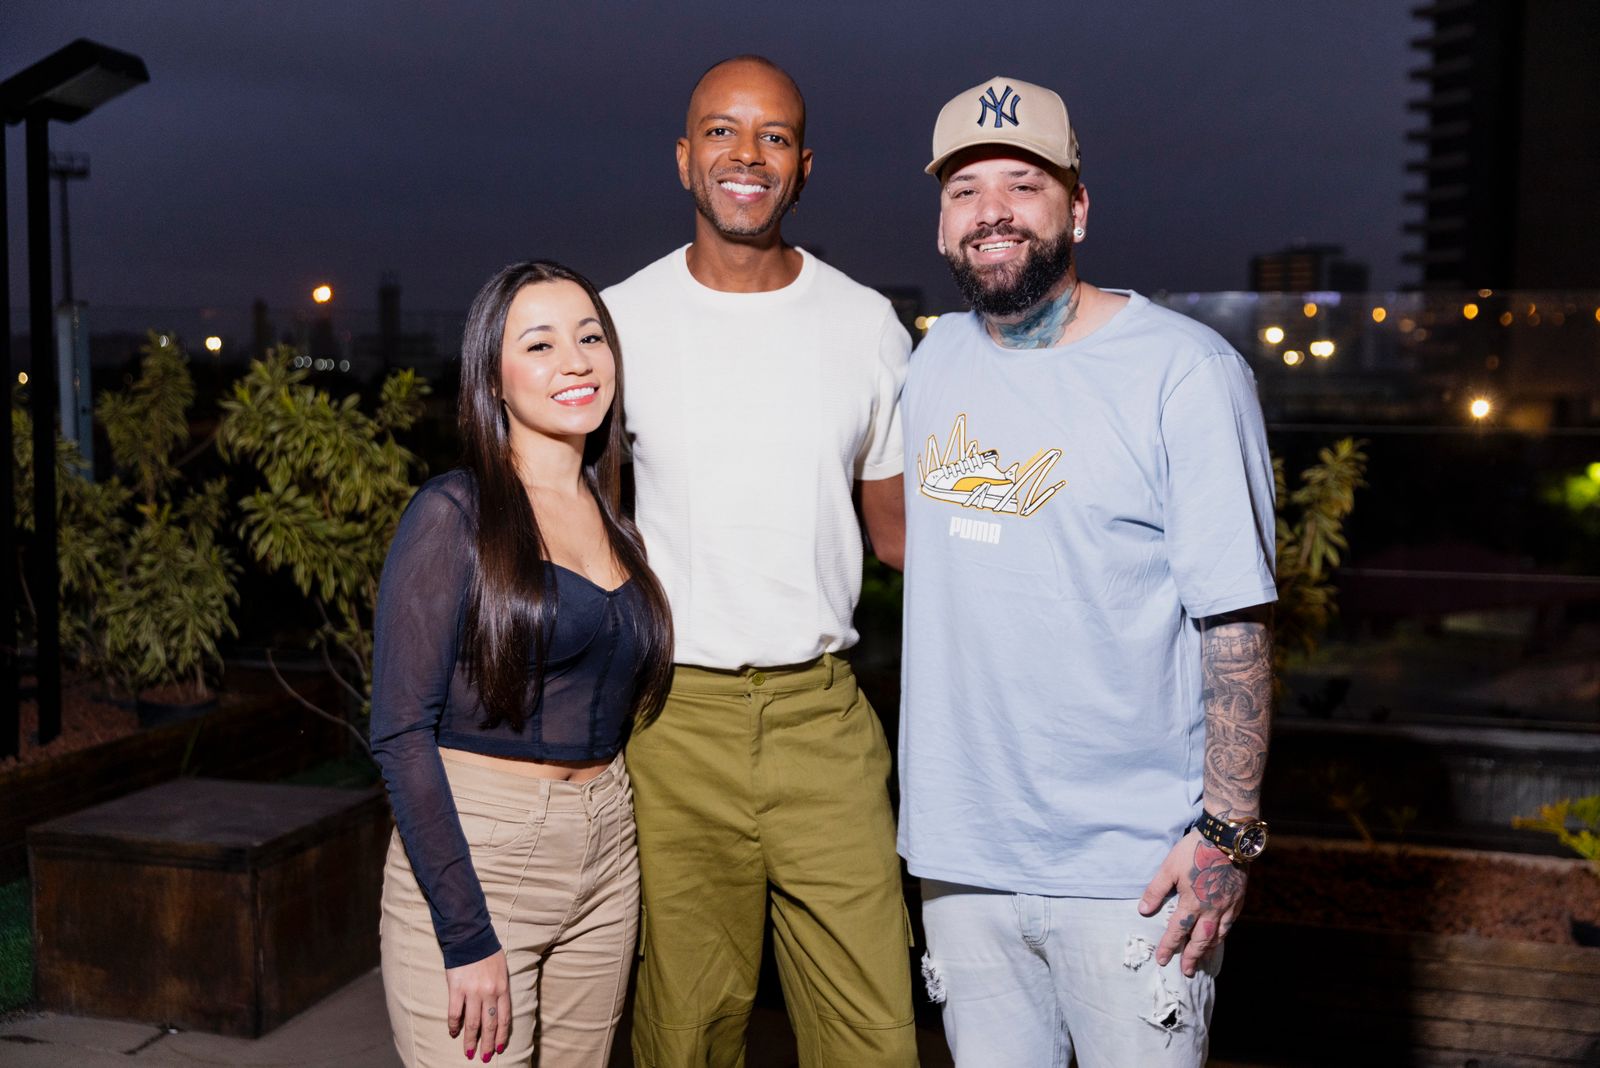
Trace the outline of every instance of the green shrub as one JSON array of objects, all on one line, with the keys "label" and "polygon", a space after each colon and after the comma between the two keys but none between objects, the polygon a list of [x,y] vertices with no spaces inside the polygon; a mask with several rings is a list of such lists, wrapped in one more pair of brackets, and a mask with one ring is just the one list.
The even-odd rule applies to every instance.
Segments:
[{"label": "green shrub", "polygon": [[[396,371],[383,383],[375,413],[363,413],[357,394],[336,402],[329,393],[306,383],[307,372],[292,367],[293,350],[281,348],[253,364],[225,402],[219,444],[225,459],[252,468],[259,486],[240,500],[240,530],[249,552],[267,571],[286,573],[317,609],[319,624],[312,643],[361,715],[371,698],[372,625],[381,568],[396,525],[415,488],[411,475],[421,464],[394,436],[417,421],[430,387],[410,370]],[[301,698],[301,704],[350,726],[348,720]],[[364,731],[350,728],[364,744]]]}]

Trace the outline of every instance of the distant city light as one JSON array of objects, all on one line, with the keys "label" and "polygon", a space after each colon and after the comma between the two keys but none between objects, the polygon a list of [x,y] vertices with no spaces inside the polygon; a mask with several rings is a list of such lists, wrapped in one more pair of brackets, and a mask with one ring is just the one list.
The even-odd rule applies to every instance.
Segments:
[{"label": "distant city light", "polygon": [[925,333],[930,330],[940,317],[936,314],[915,317],[914,324],[917,328]]},{"label": "distant city light", "polygon": [[1600,307],[1597,307],[1595,311],[1594,316],[1597,322],[1600,322]]},{"label": "distant city light", "polygon": [[[1502,313],[1499,317],[1498,321],[1501,326],[1510,326],[1514,320],[1514,314],[1508,311]],[[1600,310],[1597,310],[1597,318],[1600,318]]]},{"label": "distant city light", "polygon": [[19,372],[17,377],[19,385],[26,385],[29,380],[28,374],[25,372]]},{"label": "distant city light", "polygon": [[1379,306],[1372,309],[1371,315],[1372,319],[1375,323],[1380,323],[1384,322],[1387,316],[1387,312],[1384,307]]},{"label": "distant city light", "polygon": [[1491,403],[1487,398],[1479,397],[1472,400],[1469,406],[1469,411],[1472,417],[1476,419],[1481,420],[1488,416],[1492,409]]},{"label": "distant city light", "polygon": [[333,296],[333,291],[330,285],[326,284],[320,284],[313,289],[311,294],[313,301],[319,304],[324,304],[330,302]]},{"label": "distant city light", "polygon": [[1307,301],[1303,306],[1302,310],[1305,317],[1310,318],[1314,318],[1318,312],[1318,305],[1314,302]]},{"label": "distant city light", "polygon": [[1335,351],[1335,345],[1333,341],[1325,339],[1320,339],[1311,342],[1308,347],[1309,352],[1314,356],[1325,359],[1331,357]]},{"label": "distant city light", "polygon": [[339,362],[338,369],[342,372],[348,372],[350,369],[350,362],[347,360],[342,360]]},{"label": "distant city light", "polygon": [[222,339],[214,335],[206,338],[204,343],[207,350],[213,353],[218,353],[222,348]]},{"label": "distant city light", "polygon": [[1402,318],[1399,323],[1399,328],[1402,333],[1409,333],[1417,328],[1415,321],[1409,318]]},{"label": "distant city light", "polygon": [[1478,291],[1478,295],[1480,298],[1487,299],[1493,295],[1493,290],[1489,288],[1483,288]]},{"label": "distant city light", "polygon": [[1268,327],[1263,331],[1262,336],[1267,343],[1275,345],[1280,343],[1284,340],[1285,332],[1280,326],[1274,325]]},{"label": "distant city light", "polygon": [[1479,313],[1479,306],[1475,303],[1466,303],[1462,309],[1462,314],[1464,318],[1470,321],[1476,318]]},{"label": "distant city light", "polygon": [[1284,363],[1289,366],[1295,366],[1301,363],[1303,359],[1302,353],[1297,350],[1290,349],[1283,352],[1282,357]]}]

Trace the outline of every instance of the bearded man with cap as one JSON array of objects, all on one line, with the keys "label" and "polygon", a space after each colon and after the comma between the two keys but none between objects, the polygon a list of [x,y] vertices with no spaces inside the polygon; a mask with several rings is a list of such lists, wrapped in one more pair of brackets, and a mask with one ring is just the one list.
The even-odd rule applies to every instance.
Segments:
[{"label": "bearded man with cap", "polygon": [[1090,198],[1080,179],[1078,141],[1059,95],[1021,80],[997,77],[956,96],[938,115],[929,166],[941,189],[938,244],[973,312],[942,316],[913,356],[901,404],[907,456],[907,533],[899,849],[922,884],[928,949],[923,972],[959,1065],[1165,1066],[1203,1064],[1222,942],[1242,903],[1248,866],[1266,844],[1258,807],[1271,703],[1269,604],[1275,600],[1273,475],[1251,369],[1216,332],[1130,292],[1098,288],[1078,278],[1073,249],[1086,239]]}]

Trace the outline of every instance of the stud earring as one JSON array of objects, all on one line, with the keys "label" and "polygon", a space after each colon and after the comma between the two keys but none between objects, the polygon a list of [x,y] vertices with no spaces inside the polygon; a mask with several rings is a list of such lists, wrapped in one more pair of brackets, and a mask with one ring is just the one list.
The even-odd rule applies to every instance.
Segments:
[{"label": "stud earring", "polygon": [[1081,241],[1086,235],[1086,230],[1081,226],[1077,226],[1072,231],[1074,238]]}]

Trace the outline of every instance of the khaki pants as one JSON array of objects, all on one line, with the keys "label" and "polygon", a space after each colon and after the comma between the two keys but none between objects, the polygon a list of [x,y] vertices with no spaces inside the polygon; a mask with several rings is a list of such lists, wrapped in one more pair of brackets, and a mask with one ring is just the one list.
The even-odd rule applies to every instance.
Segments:
[{"label": "khaki pants", "polygon": [[804,668],[728,673],[678,666],[669,702],[657,719],[635,732],[627,754],[637,793],[644,916],[633,1038],[636,1065],[660,1068],[743,1065],[745,1027],[756,990],[764,928],[770,907],[778,969],[804,1068],[892,1068],[916,1063],[908,955],[909,934],[887,789],[890,761],[881,725],[844,660],[827,656]]},{"label": "khaki pants", "polygon": [[[629,779],[621,756],[599,776],[585,784],[539,779],[456,761],[446,751],[444,759],[453,797],[495,931],[508,957],[512,1019],[506,1050],[494,1062],[557,1068],[601,1068],[606,1064],[621,1012],[638,929],[638,868]],[[463,1042],[449,1036],[443,959],[428,910],[397,832],[388,852],[382,898],[381,965],[388,1010],[398,1052],[408,1068],[463,1064]]]}]

